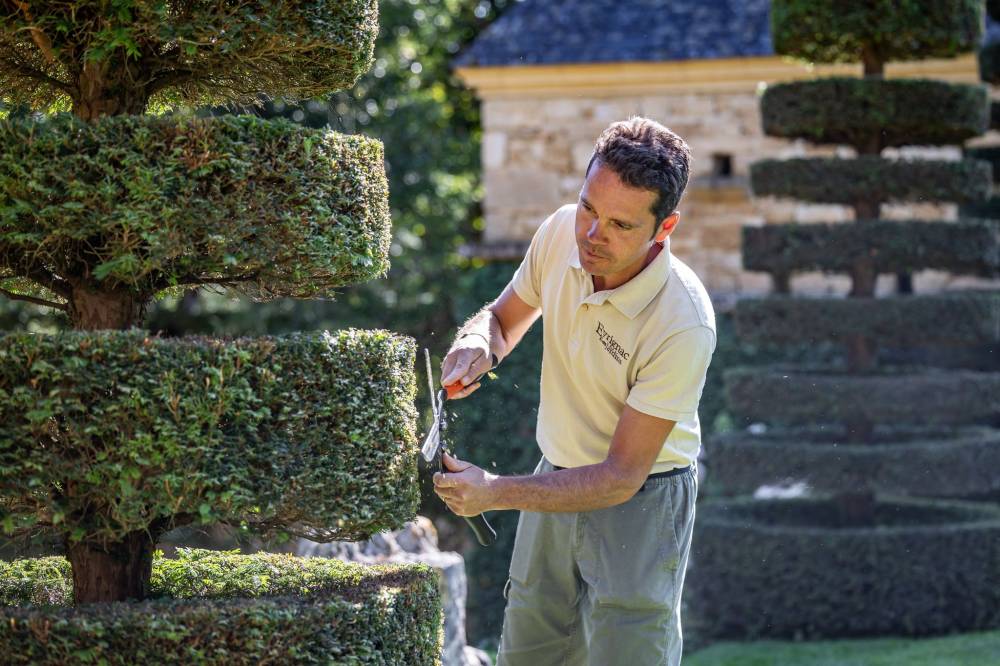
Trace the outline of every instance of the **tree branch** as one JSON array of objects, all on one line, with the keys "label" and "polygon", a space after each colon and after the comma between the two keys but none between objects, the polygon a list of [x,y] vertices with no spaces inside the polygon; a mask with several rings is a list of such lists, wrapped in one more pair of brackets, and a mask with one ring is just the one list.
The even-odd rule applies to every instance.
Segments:
[{"label": "tree branch", "polygon": [[177,279],[175,284],[169,284],[162,281],[155,284],[156,291],[175,286],[202,285],[209,285],[213,284],[222,285],[234,284],[242,282],[250,282],[256,280],[259,276],[255,273],[229,277],[205,278],[192,275],[185,276]]},{"label": "tree branch", "polygon": [[30,296],[17,294],[2,288],[0,288],[0,293],[12,300],[18,300],[49,307],[64,311],[68,311],[68,305],[54,302]]},{"label": "tree branch", "polygon": [[72,91],[72,87],[66,83],[50,76],[41,71],[21,62],[16,61],[10,58],[0,58],[0,64],[10,72],[28,79],[36,80],[50,85],[69,95]]}]

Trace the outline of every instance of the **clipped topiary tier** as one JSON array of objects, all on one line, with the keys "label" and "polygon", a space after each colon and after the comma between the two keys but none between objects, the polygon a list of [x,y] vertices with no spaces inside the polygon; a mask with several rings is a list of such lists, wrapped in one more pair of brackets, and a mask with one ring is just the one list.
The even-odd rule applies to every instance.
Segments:
[{"label": "clipped topiary tier", "polygon": [[811,371],[796,367],[782,368],[733,368],[725,372],[726,398],[733,412],[745,422],[766,422],[778,425],[836,424],[860,419],[876,424],[942,425],[992,422],[1000,416],[1000,373],[928,369],[882,371],[874,374],[837,373],[831,369]]},{"label": "clipped topiary tier", "polygon": [[787,500],[734,499],[703,502],[699,507],[699,533],[694,543],[687,584],[690,595],[713,614],[705,630],[717,638],[769,637],[814,638],[833,636],[920,635],[984,629],[1000,625],[1000,587],[990,582],[1000,580],[1000,507],[991,504],[884,497],[878,501],[866,524],[856,524],[834,504],[821,499]]},{"label": "clipped topiary tier", "polygon": [[378,0],[339,0],[332,2],[305,2],[297,0],[246,5],[210,2],[186,3],[181,7],[152,0],[137,0],[113,9],[94,2],[53,3],[25,8],[14,2],[0,6],[0,50],[11,64],[0,71],[0,99],[12,107],[22,105],[37,109],[71,105],[76,116],[94,119],[100,115],[140,114],[151,106],[203,106],[258,103],[262,94],[280,94],[290,99],[307,99],[350,87],[371,67],[378,28]]},{"label": "clipped topiary tier", "polygon": [[996,496],[1000,489],[1000,430],[984,427],[950,427],[941,429],[888,428],[876,430],[874,437],[861,444],[851,443],[841,429],[786,429],[756,433],[744,431],[729,433],[713,439],[708,457],[709,483],[714,493],[726,495],[750,495],[763,485],[791,485],[802,482],[818,492],[837,492],[847,489],[873,488],[885,493],[928,497],[977,498]]},{"label": "clipped topiary tier", "polygon": [[983,5],[982,0],[880,0],[846,3],[841,0],[771,0],[771,25],[774,50],[779,55],[790,56],[814,63],[856,63],[869,53],[883,61],[934,58],[949,58],[975,49],[982,31]]},{"label": "clipped topiary tier", "polygon": [[881,148],[909,145],[940,145],[961,143],[984,132],[989,123],[990,107],[987,88],[980,85],[955,84],[921,79],[868,80],[846,77],[836,77],[815,80],[780,83],[768,87],[761,98],[761,112],[764,133],[768,136],[807,140],[812,142]]},{"label": "clipped topiary tier", "polygon": [[854,336],[861,335],[875,339],[884,346],[915,346],[942,345],[969,346],[1000,343],[997,317],[1000,312],[1000,291],[967,292],[930,296],[896,296],[876,299],[860,298],[808,298],[775,296],[742,300],[733,308],[736,331],[741,340],[758,344],[845,341]]},{"label": "clipped topiary tier", "polygon": [[1000,276],[1000,220],[983,219],[954,221],[907,221],[863,220],[857,224],[834,223],[787,224],[758,227],[744,227],[742,231],[742,247],[743,267],[748,270],[785,274],[804,271],[849,272],[857,256],[869,256],[877,273],[892,273],[932,269],[947,271],[954,274],[993,277]]},{"label": "clipped topiary tier", "polygon": [[412,664],[426,666],[439,663],[441,613],[436,572],[425,566],[363,566],[322,558],[303,558],[261,553],[253,555],[182,549],[176,561],[157,557],[153,563],[152,599],[141,603],[88,605],[73,609],[53,609],[49,604],[68,605],[72,597],[70,567],[65,559],[55,557],[0,563],[0,604],[23,607],[0,609],[0,643],[6,647],[5,663],[43,666],[76,663],[123,665],[140,663],[217,665],[278,663]]},{"label": "clipped topiary tier", "polygon": [[992,168],[988,162],[966,159],[958,161],[924,160],[892,160],[870,155],[862,155],[851,159],[829,158],[799,158],[780,160],[761,160],[750,165],[751,186],[755,195],[792,198],[815,203],[854,205],[859,202],[948,202],[963,203],[981,200],[991,194]]},{"label": "clipped topiary tier", "polygon": [[[132,331],[39,335],[13,334],[0,338],[0,521],[7,531],[49,527],[65,535],[70,558],[86,559],[116,543],[144,542],[145,546],[132,566],[142,569],[159,534],[184,523],[223,521],[298,534],[319,540],[362,539],[413,518],[419,498],[416,480],[414,343],[383,331],[347,331],[268,338],[218,340],[199,338],[159,339]],[[135,582],[140,599],[149,571]]]},{"label": "clipped topiary tier", "polygon": [[140,302],[168,288],[213,282],[241,286],[260,297],[330,295],[333,289],[385,275],[391,234],[382,144],[376,140],[306,128],[283,120],[266,121],[252,116],[188,117],[119,116],[88,123],[66,113],[43,121],[0,121],[0,200],[8,201],[0,230],[0,278],[20,276],[25,284],[40,272],[69,277],[86,265],[89,277],[73,282],[57,277],[48,286],[75,307],[84,308],[89,294],[129,291]]}]

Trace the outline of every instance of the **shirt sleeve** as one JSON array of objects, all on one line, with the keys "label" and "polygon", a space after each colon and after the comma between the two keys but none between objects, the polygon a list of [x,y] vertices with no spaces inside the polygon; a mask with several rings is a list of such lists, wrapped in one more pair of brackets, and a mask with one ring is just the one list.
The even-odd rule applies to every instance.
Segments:
[{"label": "shirt sleeve", "polygon": [[549,230],[552,225],[555,213],[545,220],[535,233],[525,256],[511,280],[511,285],[516,294],[530,307],[541,308],[541,299],[542,269],[544,265],[544,248]]},{"label": "shirt sleeve", "polygon": [[679,422],[695,418],[705,382],[706,374],[716,343],[716,334],[710,327],[700,326],[684,330],[671,336],[657,350],[646,365],[639,370],[636,381],[629,393],[626,404],[641,412],[654,416]]}]

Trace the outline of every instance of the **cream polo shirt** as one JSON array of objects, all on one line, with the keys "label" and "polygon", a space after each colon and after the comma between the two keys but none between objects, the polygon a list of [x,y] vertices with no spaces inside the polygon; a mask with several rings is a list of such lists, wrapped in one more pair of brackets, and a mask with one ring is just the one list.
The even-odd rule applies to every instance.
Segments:
[{"label": "cream polo shirt", "polygon": [[575,239],[576,204],[562,206],[540,226],[510,284],[524,302],[543,311],[543,359],[536,439],[545,457],[556,466],[573,467],[599,463],[606,459],[614,431],[626,404],[639,411],[676,422],[652,468],[651,474],[687,465],[697,458],[702,434],[697,411],[707,369],[716,344],[715,314],[706,290],[691,269],[670,253],[668,237],[663,250],[637,275],[618,288],[595,292],[592,277],[582,269]]}]

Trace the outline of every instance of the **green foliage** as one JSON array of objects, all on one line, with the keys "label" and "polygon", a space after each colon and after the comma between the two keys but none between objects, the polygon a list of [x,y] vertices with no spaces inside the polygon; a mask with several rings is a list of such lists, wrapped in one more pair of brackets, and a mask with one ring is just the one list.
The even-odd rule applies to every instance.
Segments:
[{"label": "green foliage", "polygon": [[169,287],[208,282],[235,283],[258,297],[323,295],[344,284],[376,278],[387,271],[390,228],[381,144],[374,140],[301,128],[289,122],[234,116],[205,119],[189,117],[113,117],[89,124],[65,113],[43,122],[11,120],[0,122],[0,277],[32,278],[45,270],[103,291],[127,290],[146,298]]},{"label": "green foliage", "polygon": [[919,79],[896,79],[890,80],[838,77],[806,81],[787,82],[769,86],[762,97],[760,106],[764,133],[770,136],[805,139],[815,143],[832,143],[881,149],[894,146],[956,144],[986,132],[989,123],[990,105],[986,86],[958,84]]},{"label": "green foliage", "polygon": [[742,300],[734,307],[738,335],[743,340],[759,343],[765,342],[793,344],[803,342],[834,341],[845,342],[853,336],[862,335],[879,340],[879,345],[896,346],[963,345],[972,346],[1000,342],[1000,330],[995,319],[1000,310],[1000,291],[972,291],[933,296],[907,296],[872,299],[866,298],[833,299],[829,298],[799,298],[772,296],[767,298]]},{"label": "green foliage", "polygon": [[773,0],[771,4],[771,30],[775,52],[817,63],[861,62],[863,49],[868,48],[879,61],[949,58],[975,49],[981,40],[983,28],[983,0]]},{"label": "green foliage", "polygon": [[1000,402],[1000,373],[956,370],[899,370],[867,375],[839,374],[831,369],[753,368],[732,368],[725,372],[727,403],[742,423],[763,422],[776,425],[839,424],[863,420],[876,424],[942,425],[972,423],[988,423],[997,416],[997,406]]},{"label": "green foliage", "polygon": [[988,277],[1000,274],[1000,257],[996,250],[1000,237],[1000,224],[994,220],[965,219],[961,221],[906,221],[866,220],[861,224],[790,224],[743,228],[743,265],[748,270],[781,273],[816,271],[849,273],[856,257],[869,255],[874,261],[877,273],[890,273],[930,269],[945,270],[955,274],[974,275]]},{"label": "green foliage", "polygon": [[851,444],[842,429],[824,428],[769,431],[760,434],[738,431],[713,437],[706,445],[711,454],[706,489],[708,494],[749,495],[762,485],[804,482],[812,489],[822,492],[839,492],[846,488],[912,496],[932,496],[976,499],[997,496],[1000,491],[1000,431],[979,427],[926,430],[893,427],[878,431],[868,442]]},{"label": "green foliage", "polygon": [[177,104],[196,105],[231,102],[254,103],[261,93],[306,98],[349,87],[370,67],[375,36],[378,29],[378,3],[374,0],[276,1],[234,3],[122,0],[109,3],[88,0],[62,2],[0,2],[0,51],[6,55],[0,66],[0,100],[12,105],[24,104],[41,111],[78,109],[87,102],[84,82],[99,82],[100,92],[119,103],[106,110],[112,113],[142,113],[149,102],[158,109]]},{"label": "green foliage", "polygon": [[863,155],[853,159],[825,158],[799,158],[783,160],[763,160],[753,163],[750,168],[751,186],[755,195],[793,198],[809,202],[852,205],[861,202],[950,202],[963,203],[985,200],[991,192],[992,169],[989,163],[978,160],[945,161],[937,160],[892,160],[870,155]]},{"label": "green foliage", "polygon": [[300,534],[314,539],[359,538],[399,526],[415,514],[417,500],[413,341],[381,331],[348,331],[236,340],[150,338],[141,331],[126,332],[66,333],[49,336],[13,334],[0,339],[0,525],[6,533],[52,527],[73,541],[116,542],[132,531],[151,529],[161,520],[171,524],[223,521]]},{"label": "green foliage", "polygon": [[351,90],[296,106],[279,99],[265,105],[262,115],[278,115],[315,127],[327,126],[346,133],[362,132],[384,143],[394,233],[390,249],[392,266],[386,279],[345,288],[335,302],[281,303],[255,308],[251,314],[221,313],[221,323],[236,330],[258,330],[264,320],[275,331],[344,326],[383,327],[406,333],[440,354],[456,323],[453,317],[455,285],[470,262],[458,253],[461,246],[477,237],[484,225],[481,212],[479,103],[474,92],[461,83],[452,70],[451,59],[501,10],[514,4],[514,0],[424,0],[416,4],[407,0],[384,0],[379,3],[381,32],[376,42],[374,66]]},{"label": "green foliage", "polygon": [[[689,572],[685,592],[691,615],[704,620],[705,637],[763,636],[806,638],[877,635],[919,635],[1000,627],[1000,586],[969,583],[1000,578],[1000,507],[988,504],[888,498],[877,503],[867,527],[842,516],[839,507],[820,498],[795,500],[727,500],[700,504],[691,559],[699,564]],[[948,565],[958,557],[960,566]]]},{"label": "green foliage", "polygon": [[[222,665],[272,663],[416,665],[438,664],[441,641],[441,613],[436,572],[424,565],[361,566],[323,558],[305,558],[261,553],[249,555],[181,548],[178,559],[154,558],[152,582],[154,601],[130,604],[94,604],[75,609],[41,608],[8,608],[0,612],[0,642],[9,664],[130,664],[141,663]],[[68,603],[71,581],[68,563],[62,557],[0,563],[0,581],[19,581],[19,587],[0,596],[0,605],[36,605],[48,597],[60,605]],[[45,632],[34,630],[44,624]]]},{"label": "green foliage", "polygon": [[988,44],[981,49],[978,54],[978,58],[980,77],[982,80],[992,84],[1000,83],[1000,41],[995,41]]}]

